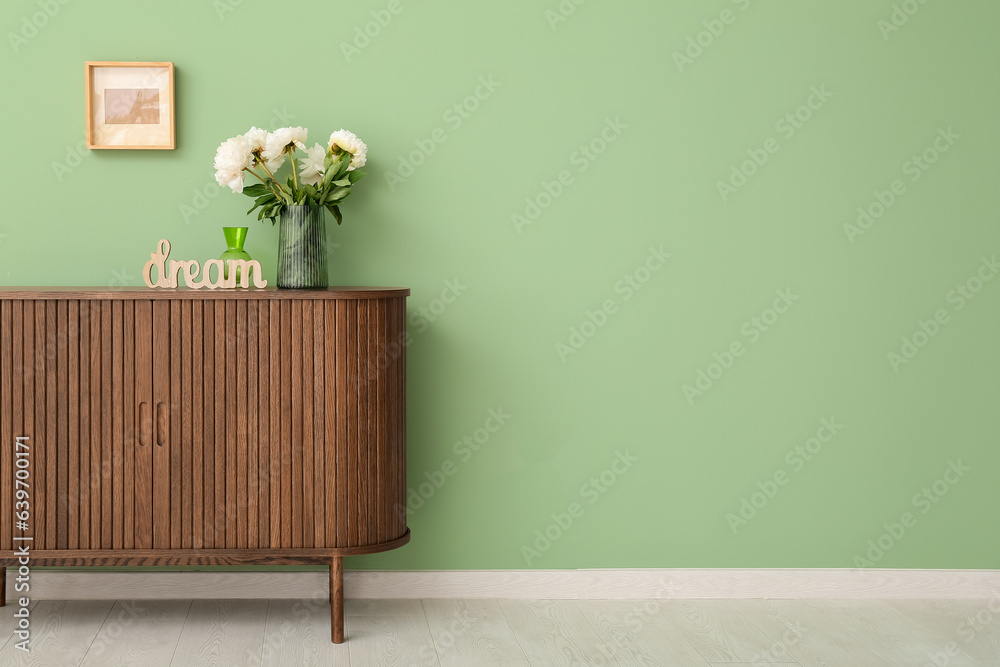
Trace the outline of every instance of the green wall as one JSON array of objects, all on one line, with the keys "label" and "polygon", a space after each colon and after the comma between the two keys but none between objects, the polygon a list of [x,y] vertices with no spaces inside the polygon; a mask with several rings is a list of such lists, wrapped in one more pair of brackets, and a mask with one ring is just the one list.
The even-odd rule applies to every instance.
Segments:
[{"label": "green wall", "polygon": [[[354,568],[794,567],[996,568],[1000,542],[997,508],[1000,288],[997,272],[997,123],[1000,4],[986,0],[800,2],[795,0],[414,2],[408,0],[345,2],[176,1],[163,3],[9,0],[3,4],[3,206],[0,221],[0,280],[9,285],[140,285],[142,265],[161,237],[170,238],[176,258],[208,259],[224,250],[220,226],[250,223],[248,249],[273,279],[277,230],[244,217],[250,201],[215,187],[211,160],[219,142],[252,126],[304,125],[318,141],[343,126],[370,145],[369,174],[344,207],[345,223],[329,230],[334,283],[409,285],[409,484],[424,503],[411,514],[412,543],[397,552],[352,560]],[[87,60],[165,60],[177,65],[177,151],[77,151],[83,135],[83,63]]]}]

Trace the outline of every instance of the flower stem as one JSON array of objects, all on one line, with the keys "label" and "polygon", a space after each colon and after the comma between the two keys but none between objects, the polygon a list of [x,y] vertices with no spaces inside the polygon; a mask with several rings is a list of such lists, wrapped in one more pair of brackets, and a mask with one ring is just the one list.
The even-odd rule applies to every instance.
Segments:
[{"label": "flower stem", "polygon": [[291,159],[293,181],[294,187],[296,191],[298,190],[297,175],[297,170],[294,157],[294,146],[289,153],[290,161]]},{"label": "flower stem", "polygon": [[[248,168],[244,168],[244,170],[253,175],[259,180],[279,199],[284,199],[281,196],[268,181],[260,177],[257,173],[252,170]],[[260,164],[263,166],[263,163]],[[264,168],[266,169],[266,165]]]},{"label": "flower stem", "polygon": [[286,196],[281,196],[286,194],[281,186],[273,174],[266,165],[262,159],[259,163],[268,175],[281,194],[279,198],[287,200]]},{"label": "flower stem", "polygon": [[276,185],[280,188],[280,184],[278,184],[275,177],[271,171],[270,171],[262,159],[259,163],[260,165],[265,171],[272,181],[274,181]]}]

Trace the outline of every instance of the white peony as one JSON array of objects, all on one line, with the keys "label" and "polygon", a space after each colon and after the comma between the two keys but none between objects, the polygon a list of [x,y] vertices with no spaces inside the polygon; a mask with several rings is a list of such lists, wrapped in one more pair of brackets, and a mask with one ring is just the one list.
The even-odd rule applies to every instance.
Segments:
[{"label": "white peony", "polygon": [[216,172],[215,177],[220,186],[229,186],[234,193],[242,193],[244,183],[243,170],[251,165],[252,157],[247,140],[242,136],[236,136],[222,143],[217,150],[214,165]]},{"label": "white peony", "polygon": [[320,144],[316,143],[312,148],[307,149],[305,158],[300,161],[300,180],[302,184],[319,185],[322,181],[325,171],[324,159],[327,151]]},{"label": "white peony", "polygon": [[268,134],[266,130],[254,127],[250,128],[243,136],[248,143],[248,148],[253,157],[253,167],[256,167],[261,154],[265,147]]},{"label": "white peony", "polygon": [[287,127],[278,129],[267,135],[264,149],[261,154],[268,164],[272,172],[276,171],[283,163],[285,154],[296,148],[306,150],[305,142],[307,138],[308,130],[302,127]]},{"label": "white peony", "polygon": [[341,129],[331,134],[328,146],[330,153],[338,153],[342,151],[352,154],[352,157],[348,171],[365,166],[368,147],[358,136],[344,129]]}]

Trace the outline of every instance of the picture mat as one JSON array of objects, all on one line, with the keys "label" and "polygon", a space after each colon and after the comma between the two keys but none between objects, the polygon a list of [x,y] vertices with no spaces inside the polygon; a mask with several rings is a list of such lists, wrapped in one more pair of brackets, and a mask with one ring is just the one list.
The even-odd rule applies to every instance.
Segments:
[{"label": "picture mat", "polygon": [[[97,146],[167,146],[171,145],[170,72],[167,67],[107,67],[95,66],[93,70],[92,105],[92,143]],[[158,123],[131,123],[127,124],[107,123],[108,112],[106,108],[108,90],[157,90],[158,103],[156,111]]]}]

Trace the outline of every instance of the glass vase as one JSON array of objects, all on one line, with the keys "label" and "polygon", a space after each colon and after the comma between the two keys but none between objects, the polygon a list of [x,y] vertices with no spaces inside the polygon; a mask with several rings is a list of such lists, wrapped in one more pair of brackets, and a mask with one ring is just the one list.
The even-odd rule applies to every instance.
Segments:
[{"label": "glass vase", "polygon": [[[228,279],[228,259],[251,261],[251,257],[244,249],[244,245],[248,229],[247,227],[223,227],[223,232],[227,246],[227,250],[218,258],[223,261],[223,272],[224,278]],[[239,283],[240,277],[239,269],[237,269],[236,281]]]},{"label": "glass vase", "polygon": [[324,288],[328,286],[328,278],[325,224],[322,207],[303,205],[284,206],[279,218],[277,284],[278,288]]}]

